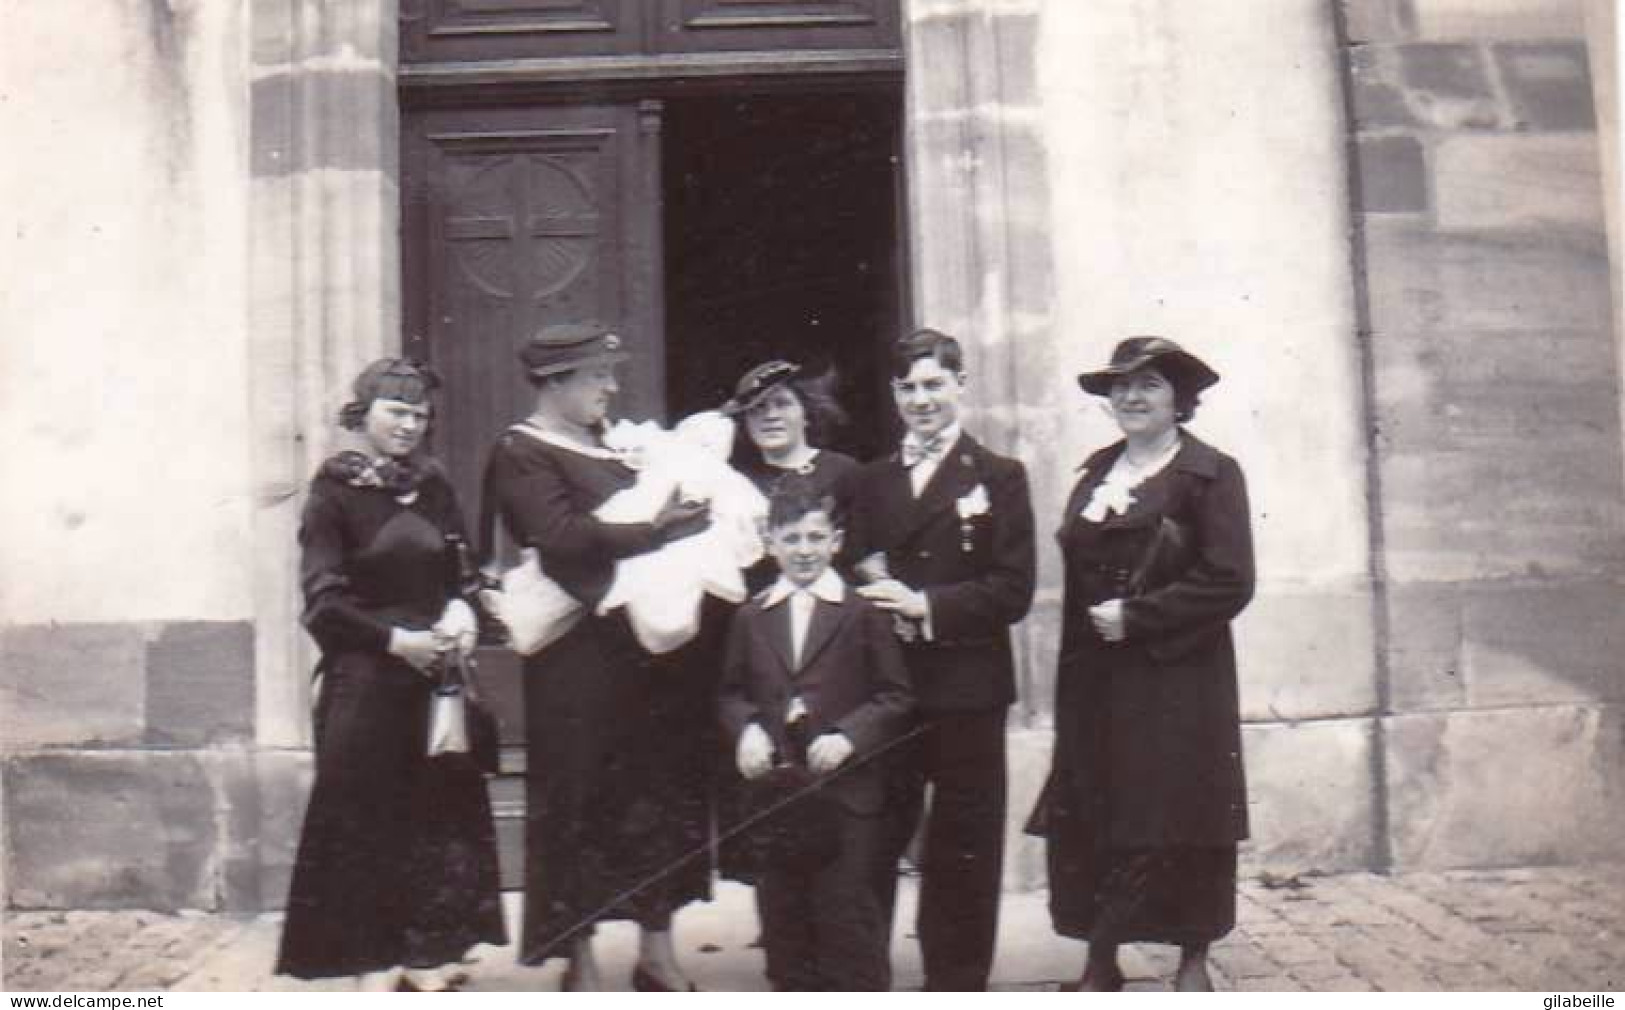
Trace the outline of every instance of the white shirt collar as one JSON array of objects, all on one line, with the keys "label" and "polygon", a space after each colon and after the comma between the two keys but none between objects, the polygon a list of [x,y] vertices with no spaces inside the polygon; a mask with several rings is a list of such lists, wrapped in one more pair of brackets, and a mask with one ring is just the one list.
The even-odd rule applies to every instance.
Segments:
[{"label": "white shirt collar", "polygon": [[837,572],[832,568],[827,568],[812,584],[806,587],[798,586],[782,574],[777,581],[768,591],[762,605],[764,609],[772,608],[787,599],[794,593],[803,588],[818,599],[831,604],[839,604],[844,599],[845,583]]},{"label": "white shirt collar", "polygon": [[[939,448],[937,456],[946,456],[956,445],[962,434],[962,427],[959,421],[955,421],[940,431],[937,436]],[[914,445],[921,445],[924,441],[912,429],[904,434],[904,443]]]}]

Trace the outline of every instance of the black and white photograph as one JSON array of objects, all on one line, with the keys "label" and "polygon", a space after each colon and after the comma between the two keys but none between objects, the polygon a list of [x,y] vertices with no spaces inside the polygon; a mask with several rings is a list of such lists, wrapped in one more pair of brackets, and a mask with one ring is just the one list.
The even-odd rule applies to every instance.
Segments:
[{"label": "black and white photograph", "polygon": [[1625,989],[1625,288],[1619,0],[14,0],[0,13],[0,990],[16,993],[994,991],[1526,992],[1560,1001]]}]

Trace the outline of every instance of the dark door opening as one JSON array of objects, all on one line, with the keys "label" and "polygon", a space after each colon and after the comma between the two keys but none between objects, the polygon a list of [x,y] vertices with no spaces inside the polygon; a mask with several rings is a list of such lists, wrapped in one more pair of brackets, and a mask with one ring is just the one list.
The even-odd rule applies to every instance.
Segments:
[{"label": "dark door opening", "polygon": [[662,127],[667,404],[671,419],[723,403],[746,368],[772,358],[792,359],[816,373],[835,368],[838,394],[852,421],[828,446],[868,459],[883,449],[893,430],[885,377],[885,351],[906,317],[899,218],[901,95],[890,89],[857,93],[725,95],[668,99]]}]

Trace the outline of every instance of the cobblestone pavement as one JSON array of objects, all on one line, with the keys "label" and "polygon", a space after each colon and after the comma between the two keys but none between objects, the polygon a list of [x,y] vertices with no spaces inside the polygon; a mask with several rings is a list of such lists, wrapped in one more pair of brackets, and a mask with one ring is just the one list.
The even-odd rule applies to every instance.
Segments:
[{"label": "cobblestone pavement", "polygon": [[[1592,991],[1625,989],[1625,865],[1380,875],[1250,879],[1241,886],[1238,929],[1213,949],[1213,973],[1220,988],[1247,990],[1491,990]],[[332,989],[338,983],[308,984],[268,976],[280,925],[278,917],[136,912],[7,912],[3,932],[3,988],[13,991]],[[761,969],[751,897],[746,888],[725,884],[714,902],[687,910],[678,920],[685,964],[702,989],[758,990]],[[1006,896],[995,987],[1010,990],[1048,989],[1077,976],[1084,945],[1053,936],[1041,892]],[[556,989],[560,965],[531,969],[514,965],[511,948],[484,947],[470,957],[471,989],[498,990]],[[1171,948],[1140,945],[1123,950],[1130,990],[1163,988],[1178,956]],[[602,956],[608,978],[625,983],[636,948],[632,927],[613,924],[602,931]],[[899,989],[919,986],[917,946],[902,927],[893,951]],[[899,922],[911,922],[912,888],[905,888]]]}]

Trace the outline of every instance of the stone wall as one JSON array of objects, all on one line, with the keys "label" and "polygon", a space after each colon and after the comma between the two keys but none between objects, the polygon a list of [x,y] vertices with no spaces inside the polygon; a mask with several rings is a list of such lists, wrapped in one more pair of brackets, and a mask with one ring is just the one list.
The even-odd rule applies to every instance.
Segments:
[{"label": "stone wall", "polygon": [[8,903],[36,907],[254,907],[259,903],[256,726],[251,550],[255,489],[250,478],[244,310],[248,281],[246,4],[197,0],[35,6],[9,21],[0,66],[0,130],[7,138],[3,190],[13,195],[0,248],[7,291],[0,305],[5,360],[0,365],[0,487],[0,569],[5,572],[0,630],[0,786],[4,799],[3,862]]},{"label": "stone wall", "polygon": [[1368,366],[1379,587],[1379,680],[1388,818],[1387,857],[1398,868],[1535,863],[1625,854],[1625,577],[1625,511],[1621,499],[1621,431],[1600,161],[1581,5],[1577,0],[1348,0],[1343,4],[1359,246],[1364,278],[1362,327]]}]

